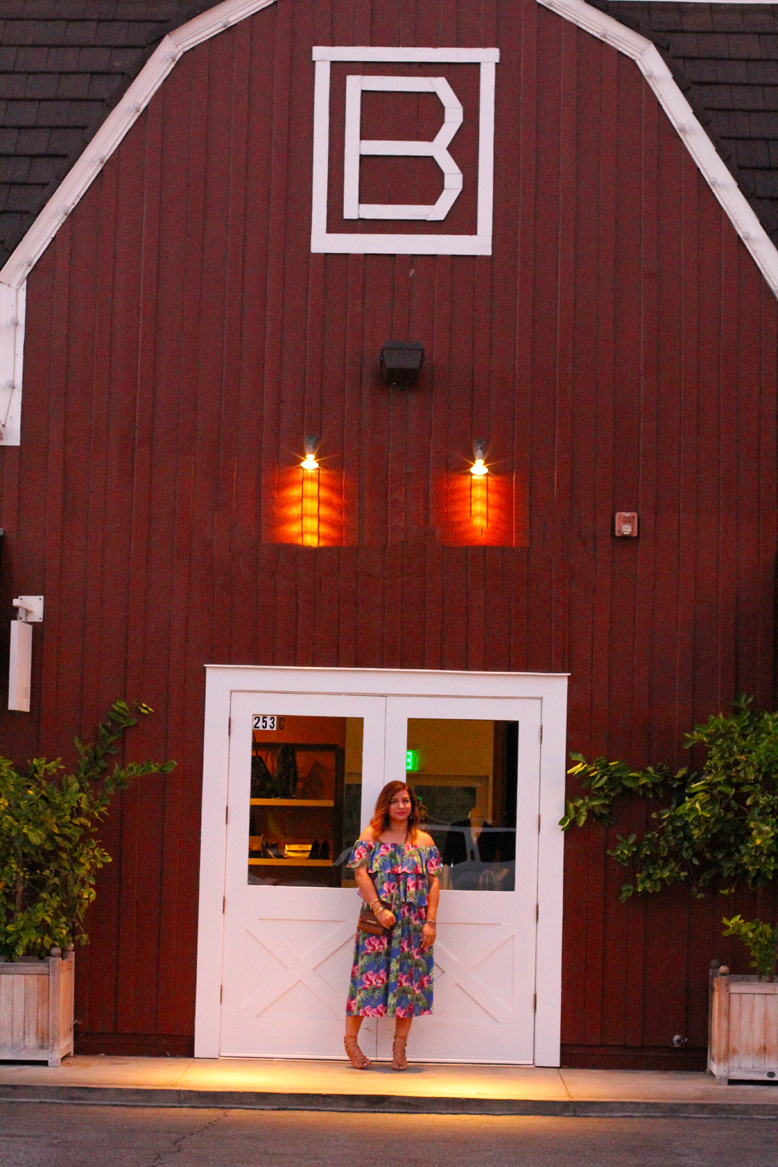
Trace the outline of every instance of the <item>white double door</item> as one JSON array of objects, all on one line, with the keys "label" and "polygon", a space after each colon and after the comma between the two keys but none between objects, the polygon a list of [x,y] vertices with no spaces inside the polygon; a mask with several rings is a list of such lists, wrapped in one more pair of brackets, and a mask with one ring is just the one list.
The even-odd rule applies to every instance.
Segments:
[{"label": "white double door", "polygon": [[[416,1020],[409,1046],[423,1060],[527,1064],[533,1063],[541,701],[530,698],[502,698],[335,695],[297,692],[276,695],[274,705],[283,715],[362,719],[361,824],[369,822],[381,787],[395,777],[405,778],[409,718],[518,721],[518,763],[509,780],[517,783],[515,890],[442,890],[436,943],[433,1014]],[[268,707],[268,693],[232,692],[220,1036],[221,1056],[341,1058],[343,1026],[359,902],[355,888],[256,885],[247,879],[247,843],[250,832],[251,747],[253,718]],[[371,1056],[389,1056],[393,1021],[365,1019],[359,1044]]]}]

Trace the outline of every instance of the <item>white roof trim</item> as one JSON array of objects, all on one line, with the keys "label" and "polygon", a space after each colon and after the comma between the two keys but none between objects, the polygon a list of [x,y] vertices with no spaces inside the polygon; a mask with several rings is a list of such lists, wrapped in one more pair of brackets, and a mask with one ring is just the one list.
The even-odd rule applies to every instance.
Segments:
[{"label": "white roof trim", "polygon": [[18,445],[20,441],[21,397],[21,372],[24,324],[25,290],[27,275],[53,239],[62,223],[83,196],[173,68],[182,54],[271,4],[277,0],[224,0],[217,5],[166,35],[43,209],[0,271],[0,445]]},{"label": "white roof trim", "polygon": [[778,251],[694,113],[656,47],[652,42],[581,0],[536,0],[541,4],[634,60],[696,163],[703,176],[767,281],[774,295],[778,296]]},{"label": "white roof trim", "polygon": [[0,281],[18,288],[57,232],[62,221],[71,212],[173,68],[181,55],[229,27],[271,4],[277,0],[224,0],[220,4],[188,22],[164,38],[39,215],[0,272]]},{"label": "white roof trim", "polygon": [[[19,445],[20,439],[22,368],[26,277],[58,230],[175,65],[182,54],[232,25],[271,5],[276,0],[226,0],[198,16],[165,37],[25,235],[0,272],[0,445]],[[654,44],[581,0],[536,0],[544,6],[634,59],[773,291],[778,297],[778,252],[691,109]]]},{"label": "white roof trim", "polygon": [[[703,3],[708,4],[712,3],[721,4],[736,4],[742,7],[744,6],[766,4],[775,4],[777,0],[680,0],[684,3]],[[642,0],[620,0],[624,3],[637,2],[642,2]],[[667,2],[667,0],[648,0],[649,3],[656,2]]]}]

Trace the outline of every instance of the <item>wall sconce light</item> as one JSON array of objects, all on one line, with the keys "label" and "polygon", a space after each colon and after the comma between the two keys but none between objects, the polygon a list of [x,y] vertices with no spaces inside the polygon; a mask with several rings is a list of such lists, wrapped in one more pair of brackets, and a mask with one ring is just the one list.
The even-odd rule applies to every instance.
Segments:
[{"label": "wall sconce light", "polygon": [[474,442],[474,462],[470,469],[470,473],[475,477],[484,477],[489,473],[488,468],[485,463],[486,449],[486,443],[482,440],[478,440]]},{"label": "wall sconce light", "polygon": [[319,464],[315,457],[318,445],[318,435],[306,435],[304,441],[305,457],[301,464],[302,469],[308,471],[315,471],[319,469]]},{"label": "wall sconce light", "polygon": [[319,464],[316,458],[318,443],[318,435],[306,435],[304,439],[305,457],[301,463],[301,541],[303,546],[319,547],[320,538],[320,499]]},{"label": "wall sconce light", "polygon": [[474,453],[474,461],[470,469],[470,509],[471,521],[482,530],[488,526],[489,520],[489,471],[485,462],[486,452],[486,440],[475,440],[473,445]]},{"label": "wall sconce light", "polygon": [[393,387],[408,387],[416,380],[424,362],[424,346],[418,342],[387,340],[382,347],[380,358],[381,369],[385,380]]}]

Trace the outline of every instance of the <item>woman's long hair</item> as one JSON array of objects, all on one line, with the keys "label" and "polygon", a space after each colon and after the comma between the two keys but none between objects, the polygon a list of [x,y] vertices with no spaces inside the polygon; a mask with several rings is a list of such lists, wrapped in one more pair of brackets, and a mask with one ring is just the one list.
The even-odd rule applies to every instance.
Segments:
[{"label": "woman's long hair", "polygon": [[397,779],[386,784],[379,794],[376,804],[374,814],[369,824],[375,839],[390,826],[389,806],[396,794],[403,790],[407,790],[411,803],[411,812],[407,822],[407,830],[412,841],[418,829],[420,821],[420,808],[419,801],[412,787]]}]

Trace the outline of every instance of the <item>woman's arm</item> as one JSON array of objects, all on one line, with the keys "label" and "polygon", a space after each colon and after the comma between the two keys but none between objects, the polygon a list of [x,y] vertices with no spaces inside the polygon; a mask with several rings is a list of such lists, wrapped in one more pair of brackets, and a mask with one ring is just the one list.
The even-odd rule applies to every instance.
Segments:
[{"label": "woman's arm", "polygon": [[429,884],[427,910],[427,914],[423,930],[422,941],[422,947],[425,951],[433,945],[436,937],[436,919],[438,910],[440,891],[440,885],[438,875],[430,877]]},{"label": "woman's arm", "polygon": [[440,892],[440,888],[439,877],[436,875],[430,878],[429,885],[427,913],[427,919],[434,923],[436,920],[439,902]]},{"label": "woman's arm", "polygon": [[374,884],[365,865],[355,868],[355,879],[360,893],[363,899],[372,909],[381,924],[388,928],[395,924],[395,915],[387,908],[379,906],[380,902]]}]

